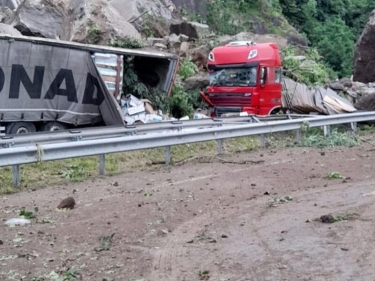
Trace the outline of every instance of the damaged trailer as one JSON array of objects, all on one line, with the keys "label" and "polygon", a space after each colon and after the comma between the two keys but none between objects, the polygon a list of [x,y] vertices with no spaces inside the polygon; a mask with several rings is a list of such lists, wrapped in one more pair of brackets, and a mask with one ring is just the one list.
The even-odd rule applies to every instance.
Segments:
[{"label": "damaged trailer", "polygon": [[170,94],[178,67],[178,56],[153,50],[116,48],[112,47],[82,44],[78,43],[31,37],[17,37],[0,34],[0,127],[5,127],[6,134],[15,134],[59,130],[75,127],[125,125],[121,105],[122,96],[129,94],[123,87],[123,76],[124,60],[130,57],[134,58],[135,68],[142,82],[158,89],[168,95]]}]

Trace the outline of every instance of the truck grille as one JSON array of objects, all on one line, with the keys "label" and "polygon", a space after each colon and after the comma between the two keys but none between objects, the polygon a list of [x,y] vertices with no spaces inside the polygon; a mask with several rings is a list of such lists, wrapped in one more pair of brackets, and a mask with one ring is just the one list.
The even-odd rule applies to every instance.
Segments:
[{"label": "truck grille", "polygon": [[215,107],[215,114],[218,118],[219,117],[223,114],[228,113],[240,113],[242,112],[242,108],[240,107]]},{"label": "truck grille", "polygon": [[251,100],[252,96],[251,94],[239,93],[208,93],[207,96],[212,103],[216,106],[250,106],[251,104]]}]

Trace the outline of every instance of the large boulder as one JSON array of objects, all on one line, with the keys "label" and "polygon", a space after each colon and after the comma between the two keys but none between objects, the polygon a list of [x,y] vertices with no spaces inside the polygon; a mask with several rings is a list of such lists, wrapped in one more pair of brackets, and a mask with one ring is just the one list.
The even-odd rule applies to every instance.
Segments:
[{"label": "large boulder", "polygon": [[14,36],[22,36],[22,35],[18,30],[11,26],[6,24],[0,23],[0,34],[4,34]]},{"label": "large boulder", "polygon": [[0,6],[0,22],[8,24],[12,19],[14,15],[14,11],[10,8],[7,6]]},{"label": "large boulder", "polygon": [[208,25],[195,22],[190,22],[182,21],[184,22],[172,23],[170,26],[170,34],[183,35],[187,36],[190,40],[194,40],[204,38],[210,35],[210,31]]},{"label": "large boulder", "polygon": [[360,98],[355,105],[354,105],[356,109],[361,110],[370,111],[374,111],[375,109],[375,93],[371,93]]},{"label": "large boulder", "polygon": [[183,87],[185,91],[198,90],[204,90],[209,84],[210,79],[209,78],[209,74],[207,73],[200,73],[196,75],[188,78],[184,81],[183,86]]},{"label": "large boulder", "polygon": [[16,21],[13,26],[18,30],[24,35],[29,36],[34,36],[58,39],[61,32],[64,19],[63,9],[60,9],[56,6],[52,4],[48,4],[41,0],[26,0],[23,5],[20,5],[18,11]]},{"label": "large boulder", "polygon": [[107,3],[100,0],[48,0],[25,0],[24,4],[19,6],[13,25],[24,35],[58,39],[71,41],[70,40],[86,43],[108,43],[119,37],[129,37],[140,38],[140,34],[124,17],[120,10],[114,7],[111,3]]},{"label": "large boulder", "polygon": [[[168,23],[173,17],[173,12],[176,8],[171,0],[129,0],[127,1],[119,0],[25,0],[0,0],[0,22],[8,23],[12,25],[24,35],[35,36],[88,43],[106,44],[111,43],[118,38],[130,37],[139,39],[141,37],[139,31],[134,27],[140,24],[145,24],[148,19],[148,25],[157,21],[149,19],[162,19]],[[151,28],[154,34],[161,37],[167,35],[167,30],[162,30],[163,28],[159,26],[152,26]]]},{"label": "large boulder", "polygon": [[15,10],[17,8],[20,3],[21,5],[22,0],[0,0],[0,6],[3,7],[7,7],[13,10]]},{"label": "large boulder", "polygon": [[355,47],[354,60],[354,66],[353,81],[359,81],[364,83],[375,82],[375,51],[374,53],[375,45],[375,9],[371,14],[369,20],[366,25],[360,37],[357,42]]}]

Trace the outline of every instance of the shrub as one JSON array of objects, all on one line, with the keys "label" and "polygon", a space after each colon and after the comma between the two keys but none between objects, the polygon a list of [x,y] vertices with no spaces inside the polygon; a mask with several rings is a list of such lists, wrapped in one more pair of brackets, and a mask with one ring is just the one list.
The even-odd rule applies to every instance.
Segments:
[{"label": "shrub", "polygon": [[115,47],[133,49],[142,48],[145,46],[143,41],[135,38],[126,37],[124,38],[119,39],[111,46]]},{"label": "shrub", "polygon": [[178,73],[182,81],[183,81],[190,77],[194,76],[197,72],[197,67],[193,62],[188,59],[185,59],[181,61]]},{"label": "shrub", "polygon": [[193,107],[189,98],[188,94],[184,91],[182,87],[178,85],[175,85],[171,96],[169,102],[170,113],[171,113],[173,117],[178,118],[180,118],[186,116],[190,116],[193,112]]}]

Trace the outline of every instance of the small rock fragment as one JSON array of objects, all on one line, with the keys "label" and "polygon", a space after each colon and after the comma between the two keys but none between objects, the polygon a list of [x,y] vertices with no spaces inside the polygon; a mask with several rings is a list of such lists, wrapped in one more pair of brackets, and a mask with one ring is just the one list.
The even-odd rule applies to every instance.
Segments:
[{"label": "small rock fragment", "polygon": [[320,217],[321,222],[326,223],[333,223],[335,222],[335,218],[331,215],[324,215]]},{"label": "small rock fragment", "polygon": [[73,209],[75,205],[75,201],[74,198],[70,197],[68,197],[61,201],[61,202],[58,206],[57,208],[60,209]]}]

